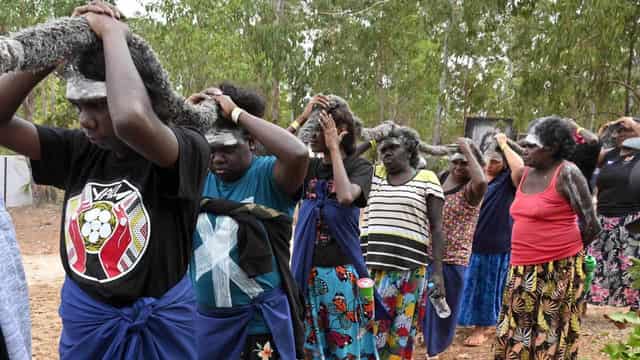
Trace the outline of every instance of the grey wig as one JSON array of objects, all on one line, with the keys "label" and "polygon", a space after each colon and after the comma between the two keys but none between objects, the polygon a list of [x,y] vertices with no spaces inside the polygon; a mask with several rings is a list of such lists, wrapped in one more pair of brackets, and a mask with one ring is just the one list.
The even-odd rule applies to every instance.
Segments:
[{"label": "grey wig", "polygon": [[[297,132],[297,137],[305,143],[309,143],[314,133],[320,126],[320,113],[323,109],[320,107],[316,107],[310,114],[308,119]],[[329,109],[336,108],[341,105],[345,106],[351,112],[347,102],[342,98],[336,95],[331,94],[326,96],[329,101]],[[351,113],[354,120],[354,128],[358,133],[361,128],[361,120]]]},{"label": "grey wig", "polygon": [[[15,71],[27,71],[36,72],[55,67],[62,60],[68,61],[63,76],[68,79],[78,76],[93,80],[105,81],[105,67],[102,43],[91,30],[87,21],[82,17],[64,17],[16,32],[7,37],[0,37],[0,74]],[[184,98],[174,91],[168,76],[151,47],[140,37],[130,32],[127,41],[133,61],[142,79],[150,97],[153,109],[162,121],[170,125],[192,126],[203,132],[210,128],[217,118],[217,105],[213,102],[205,102],[196,106],[185,103]]]}]

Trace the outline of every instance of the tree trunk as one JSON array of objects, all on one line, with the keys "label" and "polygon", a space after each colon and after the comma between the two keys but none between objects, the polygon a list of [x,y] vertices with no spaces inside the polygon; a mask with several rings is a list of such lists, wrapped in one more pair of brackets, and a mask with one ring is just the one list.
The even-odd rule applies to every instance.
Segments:
[{"label": "tree trunk", "polygon": [[[271,112],[270,116],[273,123],[277,123],[280,119],[280,70],[285,64],[276,64],[276,68],[274,69],[274,73],[272,79],[272,91],[271,95],[272,101]],[[287,21],[284,18],[284,0],[272,0],[273,10],[274,10],[275,18],[274,22],[277,28],[281,22]]]},{"label": "tree trunk", "polygon": [[448,47],[448,42],[450,31],[451,33],[453,19],[454,3],[450,2],[451,9],[450,14],[445,30],[442,49],[442,70],[439,85],[439,92],[438,101],[436,109],[435,120],[433,128],[432,144],[436,145],[441,143],[441,134],[442,124],[444,120],[444,110],[446,99],[446,94],[448,82],[448,62],[449,58]]},{"label": "tree trunk", "polygon": [[382,69],[381,59],[379,57],[377,67],[377,94],[379,109],[379,122],[385,122],[385,103],[384,94],[384,75]]},{"label": "tree trunk", "polygon": [[24,112],[24,116],[27,121],[32,122],[33,122],[33,116],[35,112],[36,102],[36,97],[33,90],[25,97],[24,101],[22,105]]},{"label": "tree trunk", "polygon": [[[633,24],[629,36],[629,58],[627,62],[627,76],[625,81],[629,86],[633,86],[631,83],[631,72],[633,65],[633,60],[635,52],[636,38],[636,33],[638,29],[638,16],[640,16],[640,6],[636,5],[636,11],[635,15],[631,20]],[[631,93],[629,88],[627,88],[624,105],[624,114],[627,116],[631,115]]]},{"label": "tree trunk", "polygon": [[49,99],[48,94],[48,90],[49,90],[47,82],[48,82],[52,81],[49,79],[47,79],[42,82],[41,83],[41,100],[40,98],[42,105],[42,117],[43,121],[46,121],[48,113],[48,103]]},{"label": "tree trunk", "polygon": [[[633,21],[633,27],[630,34],[629,54],[627,66],[626,80],[625,80],[627,84],[631,85],[631,76],[634,54],[634,49],[636,38],[635,34],[637,27],[637,21]],[[625,105],[625,115],[630,117],[631,113],[631,97],[630,90],[628,89],[626,90]]]},{"label": "tree trunk", "polygon": [[596,105],[594,101],[590,101],[591,109],[591,114],[589,123],[588,127],[590,131],[595,131],[594,127],[595,123],[596,111]]},{"label": "tree trunk", "polygon": [[272,123],[278,123],[280,116],[280,80],[275,76],[272,80],[272,91],[271,95],[272,99],[271,118]]}]

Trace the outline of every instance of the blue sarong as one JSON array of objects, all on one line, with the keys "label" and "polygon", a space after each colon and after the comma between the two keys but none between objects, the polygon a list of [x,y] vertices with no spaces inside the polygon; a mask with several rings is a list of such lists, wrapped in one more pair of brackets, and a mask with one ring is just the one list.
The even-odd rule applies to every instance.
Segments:
[{"label": "blue sarong", "polygon": [[[327,225],[331,236],[339,246],[341,251],[349,258],[357,273],[359,278],[365,278],[369,275],[360,246],[359,231],[359,208],[352,206],[342,206],[336,200],[328,198],[327,180],[319,180],[316,184],[316,199],[305,199],[299,208],[298,223],[295,228],[294,247],[291,267],[294,278],[303,293],[307,295],[308,281],[312,269],[318,219],[322,216]],[[383,319],[390,320],[389,314],[382,303],[380,295],[374,290],[375,302],[375,316],[377,320]]]},{"label": "blue sarong", "polygon": [[160,298],[143,297],[130,306],[119,308],[97,301],[84,292],[72,279],[66,277],[62,290],[61,303],[59,311],[63,326],[59,349],[60,359],[128,359],[150,360],[173,359],[196,359],[196,340],[194,335],[195,305],[195,298],[189,278],[185,277]]},{"label": "blue sarong", "polygon": [[198,341],[198,359],[239,359],[241,353],[244,348],[248,334],[250,320],[254,318],[255,311],[260,311],[272,335],[276,348],[282,360],[296,360],[296,354],[293,330],[291,322],[291,315],[286,294],[279,288],[264,292],[254,298],[252,304],[227,308],[220,308],[212,309],[199,307],[197,312],[196,329],[196,334]]},{"label": "blue sarong", "polygon": [[464,287],[464,276],[466,267],[461,265],[456,265],[443,263],[443,275],[446,294],[446,300],[451,310],[451,315],[447,318],[439,318],[427,295],[426,302],[425,316],[423,326],[423,331],[424,339],[427,350],[429,356],[434,356],[446,350],[450,345],[454,339]]},{"label": "blue sarong", "polygon": [[496,326],[501,307],[503,294],[507,278],[509,265],[510,253],[506,253],[492,254],[480,254],[472,253],[469,265],[465,274],[465,288],[463,294],[458,323],[463,326]]}]

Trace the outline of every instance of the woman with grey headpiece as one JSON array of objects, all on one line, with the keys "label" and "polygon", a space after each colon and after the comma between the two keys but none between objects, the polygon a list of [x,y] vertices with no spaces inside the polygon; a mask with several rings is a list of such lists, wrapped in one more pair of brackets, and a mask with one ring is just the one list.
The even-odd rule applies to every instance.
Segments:
[{"label": "woman with grey headpiece", "polygon": [[[369,277],[360,247],[358,225],[360,209],[366,206],[371,180],[372,167],[368,161],[353,155],[355,151],[355,129],[353,115],[347,103],[336,95],[328,95],[324,101],[308,106],[308,120],[302,130],[308,135],[307,140],[313,152],[325,154],[322,158],[311,159],[303,189],[298,221],[296,225],[291,268],[295,278],[305,296],[305,359],[347,358],[378,359],[373,332],[374,322],[373,313],[374,303],[371,299],[358,296],[358,279]],[[380,314],[376,307],[376,317]]]},{"label": "woman with grey headpiece", "polygon": [[470,257],[474,231],[478,218],[482,200],[487,188],[487,181],[483,170],[484,160],[470,138],[459,138],[457,142],[458,150],[449,157],[450,166],[448,170],[440,176],[444,194],[444,199],[442,229],[446,243],[442,260],[444,282],[446,293],[446,300],[451,310],[451,316],[441,319],[431,301],[425,300],[424,338],[429,356],[435,356],[445,351],[453,341],[464,287],[464,276]]},{"label": "woman with grey headpiece", "polygon": [[524,168],[523,160],[517,152],[512,149],[504,133],[493,134],[494,140],[484,153],[485,173],[488,183],[488,188],[483,200],[472,244],[472,251],[464,281],[465,285],[458,323],[463,326],[474,326],[473,332],[463,343],[468,346],[481,346],[488,338],[488,333],[494,329],[497,321],[502,301],[502,296],[507,276],[511,243],[512,220],[509,211]]},{"label": "woman with grey headpiece", "polygon": [[[420,302],[426,288],[427,265],[432,267],[431,281],[437,286],[433,291],[444,297],[444,286],[442,275],[442,251],[444,247],[444,239],[442,231],[442,210],[444,195],[436,174],[428,170],[419,170],[419,137],[416,131],[407,127],[394,125],[390,131],[379,140],[378,151],[381,164],[375,167],[368,204],[364,211],[361,229],[361,244],[366,262],[391,319],[379,321],[376,342],[381,359],[412,359],[419,319]],[[427,254],[430,247],[434,249],[432,257]]]},{"label": "woman with grey headpiece", "polygon": [[11,73],[0,77],[0,144],[30,158],[35,182],[65,190],[61,235],[61,259],[67,276],[62,289],[60,311],[62,326],[59,353],[61,359],[196,359],[194,331],[195,303],[191,283],[186,274],[191,248],[191,235],[194,228],[201,191],[209,157],[209,147],[201,134],[187,127],[171,126],[154,111],[146,88],[135,66],[127,42],[129,28],[119,20],[119,11],[108,4],[95,1],[74,10],[74,16],[83,16],[104,47],[105,81],[91,81],[78,75],[67,83],[67,99],[78,108],[80,129],[64,129],[37,125],[16,117],[15,112],[28,93],[53,70]]},{"label": "woman with grey headpiece", "polygon": [[565,120],[554,115],[540,120],[537,126],[531,128],[523,141],[525,169],[510,210],[513,220],[510,268],[498,322],[494,359],[576,359],[578,355],[578,340],[580,332],[581,305],[585,297],[584,249],[597,237],[601,228],[597,221],[588,186],[584,177],[575,164],[566,160],[571,154],[575,146],[571,128]]},{"label": "woman with grey headpiece", "polygon": [[640,136],[640,122],[635,118],[625,117],[605,125],[605,132],[610,134],[613,146],[602,157],[596,182],[597,190],[597,212],[603,231],[598,239],[590,246],[589,253],[597,262],[589,298],[591,304],[623,307],[628,306],[633,310],[640,309],[640,291],[632,286],[633,279],[627,270],[632,264],[632,259],[640,257],[640,234],[632,230],[634,225],[640,223],[640,197],[632,188],[632,172],[640,166],[640,156],[638,152],[624,145],[624,142],[631,138]]}]

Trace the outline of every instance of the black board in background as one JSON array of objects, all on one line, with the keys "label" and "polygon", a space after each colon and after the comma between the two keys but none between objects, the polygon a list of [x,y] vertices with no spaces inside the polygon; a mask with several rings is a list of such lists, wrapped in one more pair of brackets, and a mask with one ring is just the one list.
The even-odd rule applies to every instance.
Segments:
[{"label": "black board in background", "polygon": [[464,136],[473,140],[476,145],[483,151],[487,142],[491,141],[489,134],[494,132],[498,129],[510,138],[515,140],[516,133],[513,127],[513,119],[509,118],[481,117],[466,117],[465,119]]}]

